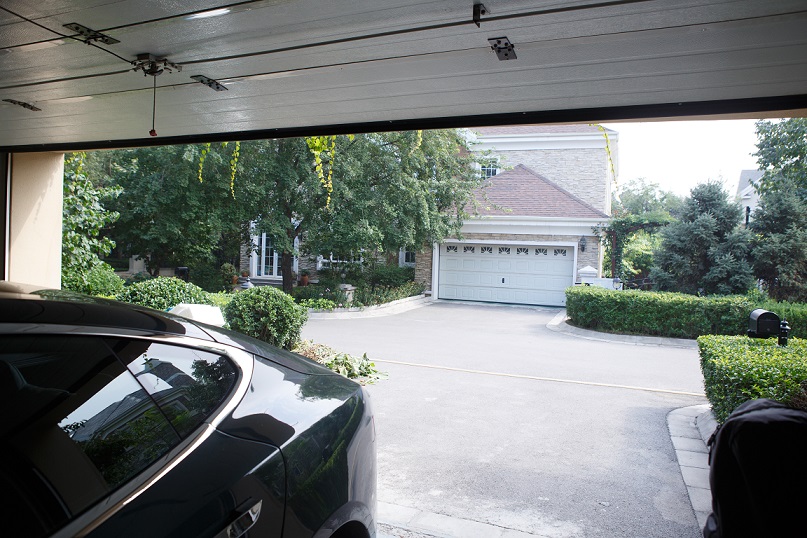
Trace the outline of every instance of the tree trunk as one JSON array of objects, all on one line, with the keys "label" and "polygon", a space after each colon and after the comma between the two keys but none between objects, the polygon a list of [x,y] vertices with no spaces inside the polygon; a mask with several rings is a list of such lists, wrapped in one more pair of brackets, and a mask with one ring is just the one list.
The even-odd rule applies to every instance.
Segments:
[{"label": "tree trunk", "polygon": [[282,281],[283,291],[289,294],[292,294],[293,284],[293,253],[287,252],[283,252],[281,256],[281,261]]}]

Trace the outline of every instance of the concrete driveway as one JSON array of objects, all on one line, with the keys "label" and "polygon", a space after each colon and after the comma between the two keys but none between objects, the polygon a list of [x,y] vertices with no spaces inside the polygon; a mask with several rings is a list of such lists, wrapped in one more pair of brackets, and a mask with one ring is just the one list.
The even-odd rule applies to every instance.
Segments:
[{"label": "concrete driveway", "polygon": [[[516,537],[530,534],[547,537],[699,537],[700,533],[667,429],[666,415],[675,408],[705,403],[696,350],[592,341],[548,330],[546,326],[559,310],[439,302],[392,316],[357,319],[322,319],[308,321],[302,336],[353,354],[367,353],[390,377],[369,389],[375,406],[378,439],[380,520],[393,523],[417,512],[427,531],[432,520],[435,535]],[[452,521],[469,523],[451,532]]]}]

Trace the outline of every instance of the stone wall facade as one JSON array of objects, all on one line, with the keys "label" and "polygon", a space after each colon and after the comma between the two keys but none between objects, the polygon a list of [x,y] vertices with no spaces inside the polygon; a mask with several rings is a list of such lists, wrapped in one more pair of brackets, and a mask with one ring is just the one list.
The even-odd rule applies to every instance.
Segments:
[{"label": "stone wall facade", "polygon": [[552,181],[597,209],[609,215],[611,208],[610,167],[605,148],[563,148],[565,149],[501,150],[493,149],[492,153],[500,157],[500,166],[511,167],[521,164],[538,174]]},{"label": "stone wall facade", "polygon": [[433,253],[433,249],[427,247],[420,251],[416,252],[415,259],[415,281],[424,284],[427,290],[431,289],[432,277]]}]

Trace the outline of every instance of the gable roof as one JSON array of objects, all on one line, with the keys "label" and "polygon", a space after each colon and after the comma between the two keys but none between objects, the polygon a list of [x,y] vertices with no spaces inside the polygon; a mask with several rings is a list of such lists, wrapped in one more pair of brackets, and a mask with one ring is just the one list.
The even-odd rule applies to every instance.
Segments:
[{"label": "gable roof", "polygon": [[763,176],[763,171],[757,170],[742,170],[740,176],[737,192],[738,194],[742,195],[747,188],[751,187],[751,182],[759,180]]},{"label": "gable roof", "polygon": [[[539,175],[523,165],[519,164],[514,168],[491,177],[483,190],[478,190],[475,194],[480,206],[477,212],[482,216],[521,216],[544,217],[589,218],[608,218],[610,217],[551,181]],[[494,209],[495,204],[503,209]]]}]

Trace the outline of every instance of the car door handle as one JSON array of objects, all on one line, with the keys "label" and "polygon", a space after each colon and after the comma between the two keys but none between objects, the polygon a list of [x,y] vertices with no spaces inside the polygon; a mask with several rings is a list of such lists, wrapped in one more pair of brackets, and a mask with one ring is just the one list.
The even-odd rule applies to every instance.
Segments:
[{"label": "car door handle", "polygon": [[[237,538],[245,534],[256,522],[260,514],[262,505],[262,500],[254,501],[251,499],[240,506],[236,511],[237,517],[215,536],[215,538]],[[249,508],[244,509],[245,506],[249,506]]]}]

